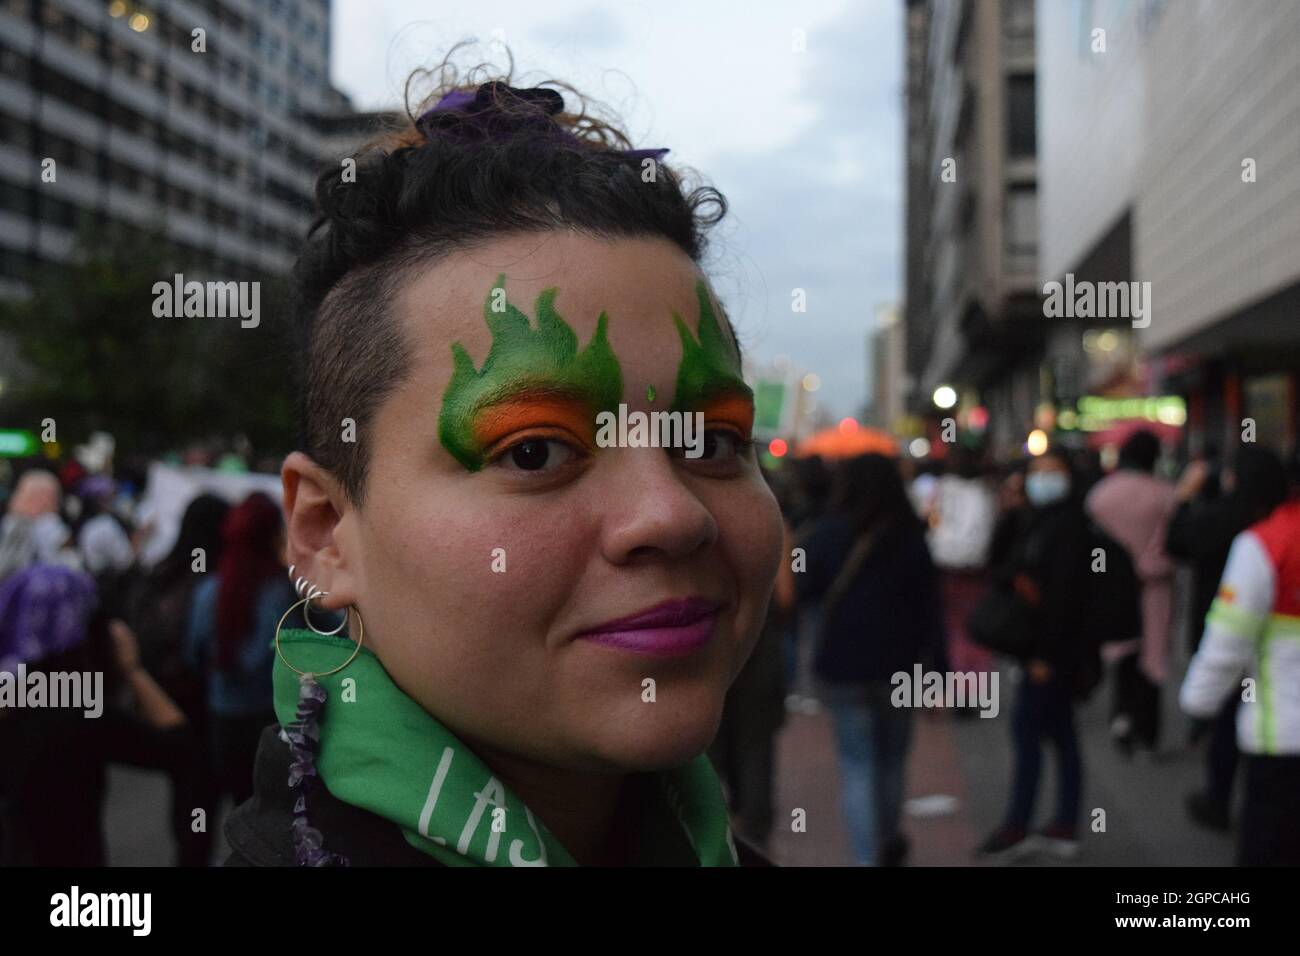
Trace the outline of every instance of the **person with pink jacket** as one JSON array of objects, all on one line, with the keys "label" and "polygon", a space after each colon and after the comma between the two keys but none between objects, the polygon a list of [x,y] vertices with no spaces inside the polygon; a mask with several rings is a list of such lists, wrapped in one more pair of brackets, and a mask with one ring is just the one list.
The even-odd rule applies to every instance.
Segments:
[{"label": "person with pink jacket", "polygon": [[1160,689],[1167,677],[1171,629],[1175,564],[1165,550],[1167,527],[1178,502],[1174,485],[1153,475],[1160,452],[1160,441],[1151,431],[1141,430],[1130,436],[1121,447],[1118,468],[1094,487],[1086,499],[1086,509],[1095,522],[1128,551],[1141,584],[1142,633],[1138,635],[1102,635],[1106,659],[1117,662],[1110,730],[1119,748],[1128,755],[1135,748],[1154,753],[1160,730]]}]

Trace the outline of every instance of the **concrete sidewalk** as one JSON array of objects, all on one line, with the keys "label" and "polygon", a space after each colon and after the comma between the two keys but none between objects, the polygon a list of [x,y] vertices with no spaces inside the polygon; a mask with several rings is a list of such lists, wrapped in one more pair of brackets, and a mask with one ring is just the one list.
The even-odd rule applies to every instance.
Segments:
[{"label": "concrete sidewalk", "polygon": [[[1178,713],[1174,690],[1164,690],[1164,746],[1157,758],[1123,758],[1111,745],[1107,729],[1107,688],[1101,688],[1076,714],[1084,761],[1084,784],[1081,853],[1074,865],[1117,866],[1224,866],[1233,864],[1234,836],[1200,829],[1190,823],[1184,811],[1184,795],[1202,785],[1204,749],[1185,746],[1188,722]],[[1010,726],[1016,687],[1011,671],[1002,672],[1004,702],[998,717],[957,719],[942,711],[918,712],[908,766],[903,828],[911,840],[909,866],[970,866],[982,863],[973,857],[973,848],[1000,823],[1009,796],[1012,760]],[[853,864],[840,803],[840,782],[831,717],[825,712],[814,714],[790,713],[778,739],[775,829],[769,850],[775,862],[788,866],[844,866]],[[1035,821],[1040,825],[1049,817],[1055,796],[1055,756],[1046,744]],[[791,832],[792,810],[806,810],[807,831]],[[1016,865],[1063,865],[1056,861],[1034,856]],[[1097,809],[1105,812],[1105,831],[1092,830]],[[1168,685],[1177,689],[1181,672]]]},{"label": "concrete sidewalk", "polygon": [[[778,739],[776,805],[776,820],[769,853],[782,866],[850,866],[854,864],[840,800],[841,785],[832,722],[826,711],[813,715],[790,713]],[[977,830],[971,818],[956,747],[946,716],[923,711],[916,720],[908,767],[904,827],[911,841],[909,865],[969,865],[969,848],[974,845]],[[792,832],[793,811],[799,807],[806,811],[806,833]],[[913,816],[909,809],[930,810],[934,815]]]}]

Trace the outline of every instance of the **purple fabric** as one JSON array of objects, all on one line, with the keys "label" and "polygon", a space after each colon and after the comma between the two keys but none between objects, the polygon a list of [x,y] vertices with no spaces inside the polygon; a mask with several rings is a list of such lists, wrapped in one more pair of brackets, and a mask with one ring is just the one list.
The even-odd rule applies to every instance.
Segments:
[{"label": "purple fabric", "polygon": [[13,671],[19,663],[29,664],[74,647],[86,638],[88,621],[96,602],[95,586],[92,578],[81,572],[56,564],[34,564],[12,574],[0,586],[0,670]]},{"label": "purple fabric", "polygon": [[111,497],[115,491],[115,483],[111,478],[105,475],[92,475],[83,479],[77,487],[76,494],[86,500],[95,500]]},{"label": "purple fabric", "polygon": [[[472,144],[505,139],[524,131],[530,130],[558,142],[583,143],[579,137],[551,122],[550,117],[564,111],[563,95],[555,90],[543,87],[515,88],[494,80],[473,90],[454,90],[441,97],[437,103],[418,118],[416,125],[429,138],[446,137]],[[614,151],[632,159],[652,158],[658,161],[669,152],[669,148],[645,148]],[[503,113],[498,106],[501,100],[511,98],[538,106],[540,110]]]},{"label": "purple fabric", "polygon": [[475,100],[475,92],[469,90],[457,89],[442,96],[432,109],[424,114],[426,116],[435,111],[442,110],[461,110]]}]

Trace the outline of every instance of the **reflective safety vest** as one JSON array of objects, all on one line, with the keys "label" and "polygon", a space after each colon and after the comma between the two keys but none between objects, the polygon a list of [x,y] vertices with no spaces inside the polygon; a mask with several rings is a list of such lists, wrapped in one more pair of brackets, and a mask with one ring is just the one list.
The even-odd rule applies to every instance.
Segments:
[{"label": "reflective safety vest", "polygon": [[1183,709],[1194,716],[1211,717],[1232,692],[1243,696],[1237,719],[1237,739],[1241,750],[1255,754],[1300,754],[1300,500],[1291,500],[1234,540],[1216,598],[1207,616],[1204,638],[1189,668],[1179,697]]}]

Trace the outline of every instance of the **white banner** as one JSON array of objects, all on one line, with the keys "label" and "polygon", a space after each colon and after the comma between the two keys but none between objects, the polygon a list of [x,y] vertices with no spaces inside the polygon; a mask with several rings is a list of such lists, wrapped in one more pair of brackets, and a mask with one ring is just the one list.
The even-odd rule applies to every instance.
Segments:
[{"label": "white banner", "polygon": [[146,487],[135,516],[137,527],[152,524],[153,531],[141,549],[139,557],[142,564],[149,568],[168,554],[178,537],[181,520],[189,503],[201,494],[212,493],[236,505],[255,491],[262,491],[282,506],[282,488],[280,475],[226,472],[197,467],[182,467],[155,463],[150,466]]}]

